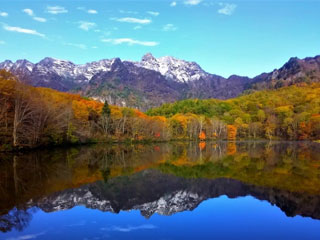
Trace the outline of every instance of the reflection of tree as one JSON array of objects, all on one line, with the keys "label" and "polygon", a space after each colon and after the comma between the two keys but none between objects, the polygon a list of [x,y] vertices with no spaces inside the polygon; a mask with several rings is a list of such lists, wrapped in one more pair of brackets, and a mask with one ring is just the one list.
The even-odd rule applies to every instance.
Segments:
[{"label": "reflection of tree", "polygon": [[17,156],[14,156],[13,159],[13,174],[14,184],[15,194],[18,195],[19,189],[18,190],[19,184],[19,180],[17,170]]},{"label": "reflection of tree", "polygon": [[8,213],[8,214],[0,216],[0,231],[5,232],[11,231],[11,230],[15,229],[19,231],[21,231],[26,227],[27,227],[32,217],[30,213],[28,211],[24,210],[20,210],[16,208],[15,208]]},{"label": "reflection of tree", "polygon": [[107,183],[110,177],[110,175],[111,171],[109,167],[108,168],[101,170],[101,173],[105,182],[106,183]]}]

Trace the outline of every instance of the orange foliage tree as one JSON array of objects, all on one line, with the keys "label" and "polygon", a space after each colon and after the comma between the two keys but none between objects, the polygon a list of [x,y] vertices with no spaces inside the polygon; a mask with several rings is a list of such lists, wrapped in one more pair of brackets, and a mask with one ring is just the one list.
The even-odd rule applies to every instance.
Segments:
[{"label": "orange foliage tree", "polygon": [[227,136],[228,140],[234,140],[236,139],[237,131],[237,127],[233,125],[227,125]]},{"label": "orange foliage tree", "polygon": [[204,141],[206,139],[206,135],[204,131],[201,131],[201,132],[198,137],[200,141]]},{"label": "orange foliage tree", "polygon": [[310,123],[302,122],[299,125],[299,140],[305,140],[309,138],[311,131],[311,127]]}]

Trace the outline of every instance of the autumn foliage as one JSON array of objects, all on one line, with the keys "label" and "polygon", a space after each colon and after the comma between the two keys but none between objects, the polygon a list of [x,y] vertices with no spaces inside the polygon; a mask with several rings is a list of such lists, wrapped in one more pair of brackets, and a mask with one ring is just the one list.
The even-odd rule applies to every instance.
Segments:
[{"label": "autumn foliage", "polygon": [[227,125],[227,132],[228,140],[235,140],[236,138],[237,133],[237,129],[236,126],[232,125]]},{"label": "autumn foliage", "polygon": [[172,125],[174,135],[178,138],[194,138],[194,131],[199,135],[200,131],[205,131],[207,139],[265,139],[274,140],[278,139],[291,140],[320,140],[320,83],[294,85],[273,90],[258,91],[232,99],[225,100],[211,99],[204,100],[190,99],[165,104],[157,108],[151,109],[146,113],[152,116],[159,115],[165,116],[171,121],[175,121]]},{"label": "autumn foliage", "polygon": [[0,70],[0,150],[8,150],[15,148],[36,147],[46,145],[55,145],[81,143],[93,141],[161,141],[173,139],[186,139],[199,141],[224,139],[231,140],[257,138],[265,139],[320,140],[320,84],[287,87],[271,91],[262,91],[228,100],[186,100],[171,104],[166,104],[156,109],[151,109],[147,114],[135,109],[114,106],[83,97],[77,94],[65,93],[46,88],[28,86],[22,83],[14,76],[4,70]]},{"label": "autumn foliage", "polygon": [[206,135],[204,131],[201,131],[200,135],[199,133],[199,140],[203,141],[204,140],[206,139]]}]

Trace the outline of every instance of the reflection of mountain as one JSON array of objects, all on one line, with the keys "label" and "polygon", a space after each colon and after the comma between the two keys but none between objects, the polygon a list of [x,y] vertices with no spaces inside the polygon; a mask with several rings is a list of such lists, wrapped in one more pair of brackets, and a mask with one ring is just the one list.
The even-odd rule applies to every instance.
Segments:
[{"label": "reflection of mountain", "polygon": [[230,198],[249,195],[261,200],[266,200],[278,206],[289,216],[300,215],[320,219],[320,149],[317,143],[294,142],[208,142],[200,147],[196,142],[185,143],[179,142],[170,144],[142,145],[97,145],[78,148],[37,151],[17,155],[1,154],[0,159],[0,231],[8,231],[13,228],[20,229],[26,226],[32,215],[28,209],[33,206],[39,207],[48,212],[71,208],[78,205],[83,205],[89,208],[118,213],[122,210],[138,209],[146,218],[155,213],[167,215],[186,210],[191,210],[195,208],[205,199],[226,195]]},{"label": "reflection of mountain", "polygon": [[291,193],[287,191],[249,185],[236,180],[221,178],[212,180],[208,179],[186,179],[160,173],[159,171],[153,170],[146,170],[129,177],[120,177],[110,180],[106,183],[99,181],[95,183],[86,185],[79,188],[66,190],[38,200],[29,202],[27,207],[36,206],[47,212],[69,209],[75,206],[83,205],[89,208],[113,212],[117,213],[122,210],[140,210],[142,215],[148,218],[155,213],[163,215],[168,215],[187,210],[193,210],[203,201],[210,198],[215,198],[224,195],[233,198],[250,195],[260,200],[265,200],[279,207],[288,216],[300,215],[320,219],[320,196],[313,196],[302,194]]}]

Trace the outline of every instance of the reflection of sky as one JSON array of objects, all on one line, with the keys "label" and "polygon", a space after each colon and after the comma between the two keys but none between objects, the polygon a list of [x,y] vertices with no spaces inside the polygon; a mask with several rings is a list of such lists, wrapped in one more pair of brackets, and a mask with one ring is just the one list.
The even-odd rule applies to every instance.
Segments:
[{"label": "reflection of sky", "polygon": [[5,234],[0,234],[0,239],[20,240],[35,239],[78,239],[87,240],[110,239],[156,239],[162,240],[167,239],[265,239],[320,239],[320,221],[298,216],[293,218],[287,217],[279,208],[272,206],[267,201],[260,201],[251,197],[247,197],[232,199],[223,196],[218,198],[205,201],[199,207],[192,211],[187,211],[169,216],[161,216],[157,214],[153,215],[150,219],[146,219],[137,211],[120,212],[120,214],[116,214],[88,209],[84,207],[76,207],[70,210],[48,213],[41,211],[35,213],[29,226],[22,232],[13,231]]}]

